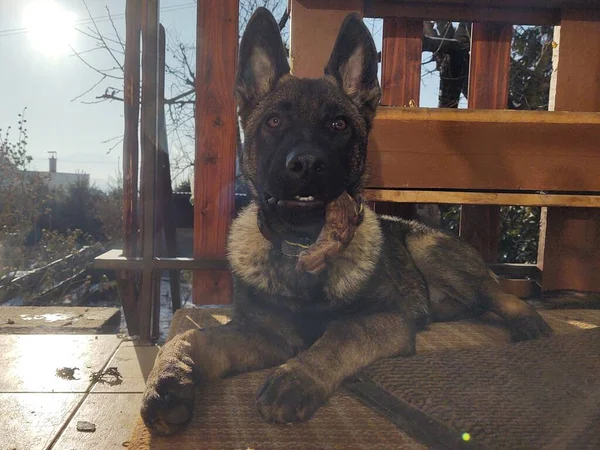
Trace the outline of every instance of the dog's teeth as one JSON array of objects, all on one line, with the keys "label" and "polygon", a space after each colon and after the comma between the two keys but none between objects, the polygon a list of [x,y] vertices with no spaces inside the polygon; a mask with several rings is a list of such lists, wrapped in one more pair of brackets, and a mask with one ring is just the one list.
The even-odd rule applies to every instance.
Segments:
[{"label": "dog's teeth", "polygon": [[271,204],[277,203],[276,202],[277,200],[273,197],[271,197],[268,199],[268,203]]},{"label": "dog's teeth", "polygon": [[295,199],[299,201],[306,202],[314,201],[314,197],[312,196],[304,197],[296,196]]}]

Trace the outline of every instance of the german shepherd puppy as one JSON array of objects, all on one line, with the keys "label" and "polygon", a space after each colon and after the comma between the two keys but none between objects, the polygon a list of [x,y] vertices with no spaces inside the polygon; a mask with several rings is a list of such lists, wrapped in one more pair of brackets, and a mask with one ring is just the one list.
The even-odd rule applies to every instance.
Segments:
[{"label": "german shepherd puppy", "polygon": [[377,75],[377,52],[371,35],[357,14],[348,15],[342,25],[322,79],[297,79],[291,73],[276,22],[268,10],[258,9],[248,23],[240,45],[236,95],[245,140],[242,160],[243,171],[253,195],[253,202],[232,223],[227,253],[234,278],[234,314],[231,323],[217,328],[187,331],[163,345],[148,380],[140,414],[151,431],[166,435],[180,429],[191,417],[196,384],[239,373],[277,366],[257,392],[257,408],[266,422],[285,423],[307,420],[324,404],[344,379],[380,358],[414,355],[417,331],[431,322],[473,316],[487,309],[504,319],[514,342],[550,335],[552,331],[535,309],[511,294],[504,293],[478,253],[459,239],[415,222],[378,216],[365,206],[362,219],[351,242],[320,274],[296,273],[297,249],[314,242],[325,222],[325,206],[345,192],[359,200],[365,181],[365,168],[368,137],[381,95]]}]

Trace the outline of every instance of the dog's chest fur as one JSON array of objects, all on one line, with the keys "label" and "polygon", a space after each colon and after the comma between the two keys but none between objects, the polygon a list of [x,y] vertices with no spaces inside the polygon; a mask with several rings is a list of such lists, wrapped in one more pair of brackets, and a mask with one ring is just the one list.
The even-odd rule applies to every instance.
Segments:
[{"label": "dog's chest fur", "polygon": [[300,274],[295,271],[297,258],[285,256],[275,249],[272,245],[260,232],[257,222],[258,208],[256,204],[251,204],[241,212],[232,224],[228,244],[228,257],[233,273],[247,284],[269,294],[296,297],[311,296],[314,300],[314,290],[321,291],[324,300],[328,302],[347,302],[359,295],[375,270],[380,259],[383,241],[382,231],[376,214],[366,208],[363,222],[358,228],[354,238],[348,247],[340,254],[319,279],[307,274]]}]

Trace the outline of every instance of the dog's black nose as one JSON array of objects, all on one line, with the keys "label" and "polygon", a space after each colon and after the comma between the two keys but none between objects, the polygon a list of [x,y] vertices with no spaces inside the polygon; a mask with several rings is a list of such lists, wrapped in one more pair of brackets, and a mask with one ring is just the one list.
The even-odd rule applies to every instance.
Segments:
[{"label": "dog's black nose", "polygon": [[287,171],[293,173],[295,176],[300,177],[312,176],[324,173],[327,165],[325,155],[319,151],[304,149],[292,151],[286,158],[286,167]]}]

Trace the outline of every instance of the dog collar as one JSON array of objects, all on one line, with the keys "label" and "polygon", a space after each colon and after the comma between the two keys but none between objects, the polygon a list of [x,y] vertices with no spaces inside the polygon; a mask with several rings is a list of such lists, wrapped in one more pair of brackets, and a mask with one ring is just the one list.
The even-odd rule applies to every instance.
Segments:
[{"label": "dog collar", "polygon": [[264,238],[268,240],[272,245],[274,249],[275,249],[284,255],[290,257],[299,257],[300,253],[310,247],[315,241],[307,238],[301,238],[297,241],[292,241],[283,239],[275,232],[268,225],[264,219],[261,211],[259,208],[259,212],[257,219],[259,229]]}]

